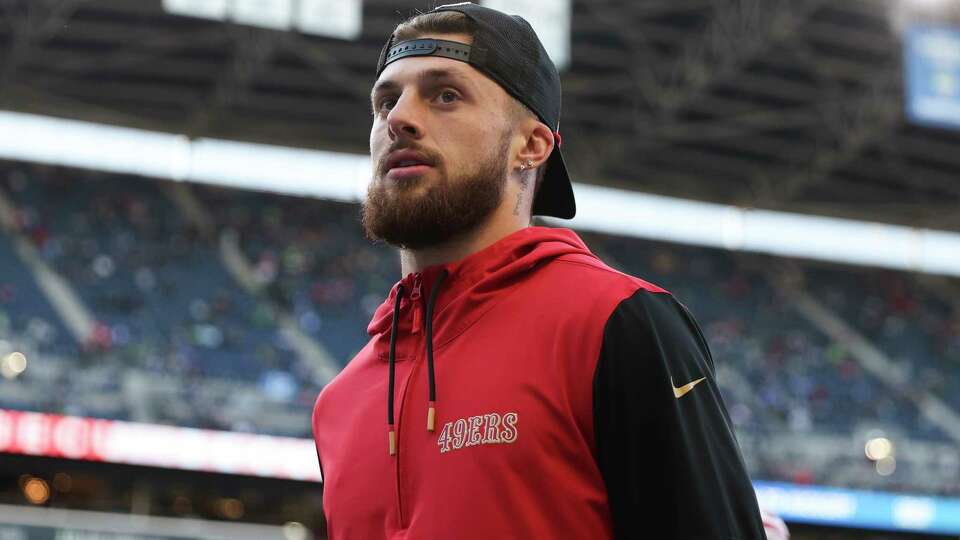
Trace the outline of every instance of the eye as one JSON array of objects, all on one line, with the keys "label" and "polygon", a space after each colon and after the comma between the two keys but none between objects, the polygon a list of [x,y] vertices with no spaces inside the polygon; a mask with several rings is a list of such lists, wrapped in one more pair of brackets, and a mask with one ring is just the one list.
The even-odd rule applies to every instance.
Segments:
[{"label": "eye", "polygon": [[393,108],[393,106],[397,104],[396,98],[388,97],[389,98],[384,98],[380,100],[380,105],[377,106],[377,110],[384,110],[388,111]]},{"label": "eye", "polygon": [[374,105],[374,113],[389,112],[395,105],[397,100],[393,97],[385,97],[376,101]]},{"label": "eye", "polygon": [[458,93],[452,90],[447,89],[442,91],[438,96],[438,100],[442,103],[446,104],[450,104],[460,99],[460,97]]}]

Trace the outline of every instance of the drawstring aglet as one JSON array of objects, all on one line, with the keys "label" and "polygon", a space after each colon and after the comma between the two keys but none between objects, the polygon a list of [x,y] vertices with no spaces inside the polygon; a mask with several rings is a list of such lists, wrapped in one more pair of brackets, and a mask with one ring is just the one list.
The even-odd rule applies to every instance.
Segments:
[{"label": "drawstring aglet", "polygon": [[428,402],[427,431],[434,432],[435,428],[436,412],[435,408],[436,392],[436,386],[434,362],[433,347],[433,314],[434,308],[441,285],[449,274],[447,270],[443,269],[431,289],[430,296],[427,304],[426,317],[426,343],[428,378]]},{"label": "drawstring aglet", "polygon": [[435,431],[435,419],[436,413],[435,406],[435,402],[431,401],[428,403],[427,426],[427,430],[431,432]]},{"label": "drawstring aglet", "polygon": [[391,424],[389,432],[389,455],[396,455],[396,432]]}]

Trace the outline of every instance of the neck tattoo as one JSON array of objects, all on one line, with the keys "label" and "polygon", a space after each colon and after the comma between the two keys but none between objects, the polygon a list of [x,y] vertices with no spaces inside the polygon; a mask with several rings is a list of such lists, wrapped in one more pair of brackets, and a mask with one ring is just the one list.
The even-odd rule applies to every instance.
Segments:
[{"label": "neck tattoo", "polygon": [[520,216],[520,207],[524,194],[526,191],[529,183],[529,179],[525,176],[522,176],[520,181],[521,183],[521,187],[520,191],[517,195],[517,198],[515,206],[512,213],[516,216]]}]

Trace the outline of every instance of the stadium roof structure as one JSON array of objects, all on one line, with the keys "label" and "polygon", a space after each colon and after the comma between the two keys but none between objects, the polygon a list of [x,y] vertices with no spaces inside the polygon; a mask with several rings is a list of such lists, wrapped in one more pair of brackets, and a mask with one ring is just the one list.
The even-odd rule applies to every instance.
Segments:
[{"label": "stadium roof structure", "polygon": [[[654,193],[752,207],[888,221],[939,229],[960,230],[960,133],[911,125],[904,116],[902,43],[897,26],[903,22],[898,0],[644,0],[572,0],[572,65],[563,73],[564,103],[561,125],[567,161],[576,180]],[[183,134],[321,149],[366,152],[369,126],[369,92],[380,47],[396,23],[426,5],[424,1],[364,0],[362,35],[347,41],[165,14],[161,0],[10,0],[0,4],[0,108]]]}]

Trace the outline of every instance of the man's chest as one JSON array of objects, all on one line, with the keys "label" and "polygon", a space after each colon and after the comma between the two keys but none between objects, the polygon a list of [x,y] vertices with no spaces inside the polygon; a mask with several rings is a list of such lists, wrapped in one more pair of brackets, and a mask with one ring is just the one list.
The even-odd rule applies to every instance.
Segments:
[{"label": "man's chest", "polygon": [[477,329],[464,339],[445,344],[434,351],[436,389],[436,423],[432,432],[427,425],[429,394],[425,349],[406,343],[408,354],[397,363],[393,399],[398,452],[390,456],[387,435],[387,363],[375,358],[360,374],[366,379],[348,410],[336,420],[341,426],[328,435],[317,433],[326,479],[325,506],[332,519],[387,521],[410,525],[424,508],[472,508],[470,500],[482,495],[495,502],[498,493],[558,488],[554,477],[560,472],[592,464],[590,379],[571,372],[567,352],[529,340],[520,326],[488,332]]}]

